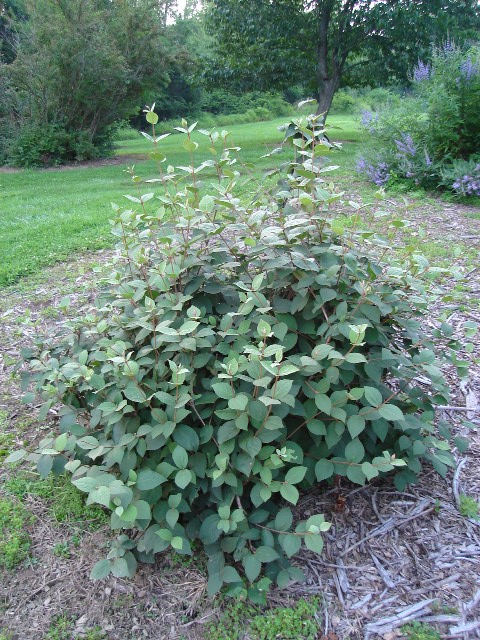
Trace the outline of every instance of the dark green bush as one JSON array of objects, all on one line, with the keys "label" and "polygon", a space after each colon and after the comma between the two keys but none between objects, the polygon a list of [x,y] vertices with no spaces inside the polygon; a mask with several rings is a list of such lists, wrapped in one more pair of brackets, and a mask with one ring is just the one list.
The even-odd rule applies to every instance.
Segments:
[{"label": "dark green bush", "polygon": [[[280,179],[271,189],[256,189],[249,202],[226,133],[199,131],[210,139],[213,158],[196,167],[193,160],[198,145],[191,138],[192,127],[182,124],[183,148],[193,157],[191,165],[163,170],[164,155],[156,148],[151,157],[159,161],[160,183],[164,186],[158,197],[142,188],[139,196],[128,196],[129,208],[114,207],[117,215],[113,230],[122,248],[94,308],[80,315],[63,337],[45,338],[24,354],[31,369],[23,376],[45,399],[40,418],[54,404],[61,403],[58,437],[45,439],[31,456],[41,473],[71,471],[74,485],[88,494],[87,503],[100,503],[110,510],[113,530],[138,531],[132,539],[122,534],[107,558],[95,564],[92,577],[132,575],[138,559],[152,561],[155,554],[171,547],[183,554],[191,554],[191,542],[200,540],[208,557],[209,593],[214,594],[226,583],[232,593],[246,594],[258,600],[274,579],[281,588],[303,573],[289,562],[302,546],[318,554],[323,550],[322,533],[330,527],[321,513],[299,522],[292,511],[301,491],[338,475],[360,485],[395,469],[398,489],[415,480],[425,460],[443,474],[453,462],[445,440],[451,433],[441,424],[441,440],[433,427],[434,404],[448,402],[448,390],[431,342],[423,334],[419,325],[428,302],[418,275],[429,266],[420,255],[410,254],[407,264],[398,264],[386,240],[354,228],[357,212],[343,224],[334,210],[341,197],[327,181],[331,168],[323,162],[331,150],[315,118],[295,124],[299,135],[289,137],[296,149],[297,159],[269,172],[265,184]],[[205,193],[202,170],[218,174],[218,184]],[[147,120],[155,126],[158,117],[149,110]],[[22,458],[24,451],[10,455],[10,462]],[[420,388],[418,377],[429,384]]]},{"label": "dark green bush", "polygon": [[68,131],[60,125],[45,125],[33,126],[23,129],[14,138],[8,150],[8,160],[11,165],[21,167],[43,167],[59,165],[66,162],[84,161],[107,155],[113,147],[110,134],[104,134],[91,141],[87,131]]}]

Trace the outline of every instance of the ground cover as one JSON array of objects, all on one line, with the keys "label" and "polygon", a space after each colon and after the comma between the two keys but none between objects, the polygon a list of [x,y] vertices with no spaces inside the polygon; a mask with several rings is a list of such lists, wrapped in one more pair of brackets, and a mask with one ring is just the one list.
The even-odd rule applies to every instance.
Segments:
[{"label": "ground cover", "polygon": [[[323,511],[334,524],[321,557],[306,552],[299,561],[308,575],[307,583],[271,595],[272,615],[205,597],[206,573],[201,555],[185,562],[165,554],[153,565],[144,565],[132,581],[112,578],[99,584],[87,579],[95,557],[102,553],[109,534],[100,519],[87,512],[78,493],[71,494],[63,482],[44,482],[25,470],[0,468],[0,527],[7,546],[9,566],[0,566],[0,638],[55,640],[77,638],[120,640],[155,638],[238,640],[278,639],[277,619],[284,621],[284,637],[329,639],[379,637],[437,638],[436,626],[445,636],[468,637],[479,629],[480,585],[478,581],[480,551],[479,526],[475,509],[480,493],[480,473],[476,462],[480,453],[478,434],[473,433],[470,451],[456,454],[460,470],[443,480],[428,470],[417,485],[402,493],[385,481],[354,488],[344,482],[336,487],[303,495],[298,516]],[[2,290],[0,309],[0,452],[37,440],[57,424],[55,411],[40,423],[22,404],[13,368],[20,350],[38,332],[47,333],[94,299],[98,276],[93,270],[108,261],[110,251],[99,251],[47,268]],[[433,308],[426,330],[444,313],[455,326],[467,318],[480,321],[480,283],[477,258],[480,245],[480,225],[476,208],[436,200],[421,193],[404,201],[402,194],[389,193],[381,208],[412,222],[404,237],[428,254],[435,266],[457,261],[467,278],[449,283],[451,297]],[[339,173],[331,176],[351,200],[375,200],[375,190],[351,173],[354,145],[346,144]],[[480,372],[476,368],[463,386],[452,375],[453,407],[469,405],[472,422],[479,423],[475,402],[480,395]],[[101,168],[27,173],[33,176],[58,175],[68,182],[70,174],[108,170],[123,175],[115,194],[129,193],[131,184],[119,165]],[[444,416],[458,428],[458,410],[445,410]],[[97,195],[103,206],[111,197],[100,191]],[[62,303],[66,295],[71,299],[68,313]],[[453,245],[460,247],[460,256],[453,257]],[[29,321],[24,327],[18,323],[22,317]],[[145,162],[138,173],[150,169]],[[76,188],[81,195],[80,176]],[[106,207],[105,221],[111,213]]]}]

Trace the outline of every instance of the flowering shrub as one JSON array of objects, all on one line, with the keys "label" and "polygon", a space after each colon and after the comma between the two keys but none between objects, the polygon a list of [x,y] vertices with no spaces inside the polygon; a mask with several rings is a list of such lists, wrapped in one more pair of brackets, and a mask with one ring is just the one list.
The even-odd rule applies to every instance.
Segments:
[{"label": "flowering shrub", "polygon": [[365,159],[365,153],[358,161],[357,170],[377,185],[383,184],[392,179],[398,179],[431,188],[443,186],[462,196],[478,195],[475,168],[460,175],[455,174],[452,180],[447,184],[445,178],[452,163],[461,160],[466,161],[480,149],[480,130],[478,114],[478,106],[480,98],[480,49],[477,45],[464,53],[449,42],[443,48],[434,50],[431,62],[419,61],[412,73],[413,93],[404,99],[401,106],[373,112],[363,110],[361,117],[361,125],[371,136],[372,142],[368,163]]},{"label": "flowering shrub", "polygon": [[451,187],[457,194],[464,196],[475,196],[480,197],[480,157],[476,156],[469,161],[456,161],[449,167],[442,171],[442,184],[447,187]]}]

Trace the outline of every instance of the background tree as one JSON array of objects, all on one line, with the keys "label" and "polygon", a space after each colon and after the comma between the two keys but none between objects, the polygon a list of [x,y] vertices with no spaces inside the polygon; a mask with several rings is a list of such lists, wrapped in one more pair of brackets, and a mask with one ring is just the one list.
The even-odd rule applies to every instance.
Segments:
[{"label": "background tree", "polygon": [[22,0],[0,0],[0,60],[7,63],[12,62],[15,57],[16,41],[16,22],[25,19],[25,14],[24,5]]},{"label": "background tree", "polygon": [[374,60],[381,61],[382,69],[406,80],[408,71],[432,41],[464,32],[465,28],[478,25],[479,8],[477,0],[275,0],[212,0],[209,5],[208,24],[216,39],[217,62],[211,74],[212,80],[232,83],[234,87],[244,89],[258,89],[285,88],[300,81],[316,93],[319,113],[328,112],[335,92],[344,76]]},{"label": "background tree", "polygon": [[[18,26],[18,42],[15,60],[0,66],[0,75],[3,85],[8,87],[9,100],[15,99],[13,112],[17,132],[31,137],[33,129],[40,138],[42,129],[46,136],[61,136],[58,153],[68,159],[79,159],[78,146],[91,149],[103,144],[108,137],[112,124],[119,119],[128,117],[138,109],[145,93],[152,88],[167,84],[171,58],[163,24],[159,17],[157,0],[125,0],[121,2],[109,2],[105,0],[29,0],[25,3],[28,19]],[[8,96],[5,92],[0,98],[0,103]],[[41,140],[40,146],[51,144]],[[21,146],[20,152],[25,152],[25,145]]]}]

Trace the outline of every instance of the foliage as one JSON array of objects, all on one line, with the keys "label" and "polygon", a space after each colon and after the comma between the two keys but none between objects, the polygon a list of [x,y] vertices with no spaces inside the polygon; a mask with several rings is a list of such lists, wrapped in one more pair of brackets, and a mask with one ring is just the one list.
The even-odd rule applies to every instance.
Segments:
[{"label": "foliage", "polygon": [[314,640],[317,636],[319,627],[316,618],[318,611],[318,597],[309,599],[301,599],[292,607],[277,607],[260,613],[253,607],[238,601],[226,606],[218,622],[210,625],[208,630],[211,636],[219,640],[239,640],[246,632],[251,640],[275,640],[280,637],[285,640],[291,639],[300,640]]},{"label": "foliage", "polygon": [[94,142],[89,139],[89,134],[85,131],[78,131],[68,132],[62,125],[46,124],[41,124],[36,126],[29,127],[22,130],[11,143],[8,152],[9,163],[15,166],[21,166],[27,168],[59,165],[65,162],[81,161],[93,159],[108,154],[113,149],[108,132],[104,137],[106,141],[102,143],[99,135]]},{"label": "foliage", "polygon": [[[9,143],[3,155],[13,154],[14,161],[21,166],[36,166],[45,163],[89,158],[104,152],[112,124],[135,111],[145,91],[167,79],[169,59],[163,38],[163,27],[159,21],[154,0],[129,1],[118,3],[105,3],[98,0],[25,0],[27,20],[20,21],[17,26],[18,36],[17,55],[11,63],[0,65],[0,76],[9,88],[8,95],[0,94],[0,115],[6,109],[11,117],[5,121],[0,118],[0,137],[7,137]],[[8,99],[8,109],[2,104]]]},{"label": "foliage", "polygon": [[215,0],[208,5],[207,19],[214,42],[217,57],[210,73],[211,80],[222,86],[229,85],[245,91],[254,87],[269,90],[275,87],[284,88],[291,84],[303,84],[319,98],[319,113],[328,112],[333,97],[343,77],[354,77],[364,67],[371,72],[363,74],[369,84],[372,77],[384,82],[406,82],[408,71],[422,54],[428,50],[433,40],[437,42],[448,35],[454,36],[466,25],[479,26],[479,8],[476,0],[430,0],[426,3],[409,0],[386,2],[367,0],[360,2],[344,2],[340,0],[283,0],[272,2],[265,0]]},{"label": "foliage", "polygon": [[[430,266],[422,256],[407,252],[405,264],[388,255],[389,241],[355,227],[360,220],[355,210],[345,227],[334,210],[341,197],[327,181],[331,148],[316,117],[291,123],[286,138],[295,151],[295,159],[269,173],[250,199],[236,167],[235,149],[230,146],[227,132],[199,131],[209,142],[212,158],[196,166],[197,143],[191,137],[196,124],[179,126],[183,148],[190,154],[190,165],[166,168],[155,129],[159,116],[146,110],[161,176],[141,185],[141,179],[131,172],[138,191],[126,209],[117,206],[113,233],[119,238],[121,250],[94,308],[65,326],[66,335],[40,338],[36,347],[22,351],[29,366],[22,379],[44,397],[40,419],[60,401],[59,436],[46,438],[30,456],[41,474],[71,472],[73,485],[88,495],[87,504],[99,503],[111,511],[111,528],[121,532],[107,558],[94,564],[93,578],[133,575],[138,560],[152,561],[155,554],[170,548],[189,556],[192,542],[200,540],[208,557],[208,590],[211,595],[227,584],[228,592],[261,601],[273,580],[281,587],[304,576],[290,561],[303,545],[316,554],[323,550],[322,534],[331,526],[320,513],[298,521],[291,508],[299,501],[299,491],[340,475],[359,485],[394,470],[396,486],[402,489],[416,478],[425,460],[443,475],[453,463],[447,440],[452,436],[442,421],[438,438],[433,425],[435,403],[448,403],[448,388],[438,365],[458,347],[447,324],[433,331],[433,340],[449,337],[437,357],[432,342],[423,335],[419,323],[428,303],[419,275]],[[218,174],[218,185],[205,194],[200,174],[207,169]],[[420,376],[430,381],[427,393],[414,381]],[[163,187],[158,197],[144,190],[158,183]],[[9,463],[23,458],[25,450],[10,455]],[[453,354],[460,375],[466,364]],[[393,233],[405,223],[392,220]],[[134,539],[125,535],[132,529],[139,532]],[[24,402],[34,401],[35,393],[29,392]]]},{"label": "foliage", "polygon": [[0,568],[5,568],[9,569],[13,568],[22,562],[28,555],[30,547],[30,539],[25,529],[30,521],[30,515],[23,506],[19,502],[0,496]]},{"label": "foliage", "polygon": [[362,114],[362,125],[372,137],[371,149],[360,157],[357,169],[379,185],[371,166],[378,168],[380,164],[385,168],[384,175],[389,178],[409,181],[425,187],[435,187],[442,185],[463,196],[480,195],[480,167],[477,154],[480,146],[480,129],[478,125],[478,100],[480,96],[480,46],[475,46],[463,52],[448,42],[442,49],[435,49],[431,64],[419,62],[413,72],[415,95],[405,98],[398,108],[389,107],[374,113],[366,111]]},{"label": "foliage", "polygon": [[440,634],[429,624],[415,621],[403,626],[401,629],[403,633],[407,636],[408,640],[440,640],[441,638]]},{"label": "foliage", "polygon": [[480,507],[478,501],[474,498],[465,494],[460,494],[459,499],[459,509],[462,516],[469,518],[480,520]]},{"label": "foliage", "polygon": [[476,196],[480,197],[480,156],[477,155],[468,160],[455,160],[449,165],[444,166],[441,170],[441,183],[444,187],[453,189],[455,193],[461,196]]}]

